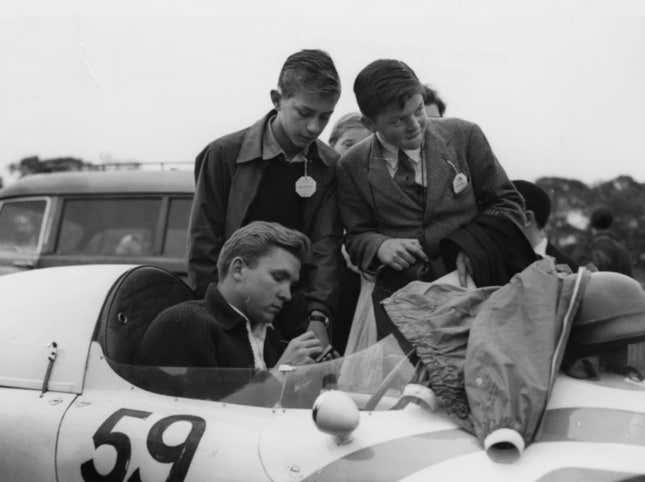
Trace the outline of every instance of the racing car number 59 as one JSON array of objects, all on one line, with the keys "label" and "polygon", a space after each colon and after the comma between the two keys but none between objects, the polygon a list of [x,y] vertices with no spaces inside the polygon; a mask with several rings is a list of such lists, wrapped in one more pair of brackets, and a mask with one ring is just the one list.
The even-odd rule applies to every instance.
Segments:
[{"label": "racing car number 59", "polygon": [[[161,419],[153,425],[147,435],[146,445],[149,453],[155,460],[161,463],[173,463],[167,477],[167,481],[183,481],[189,468],[192,459],[206,427],[206,423],[203,418],[193,415],[173,415]],[[99,427],[92,437],[95,449],[104,445],[112,446],[116,451],[117,455],[115,463],[111,471],[103,476],[96,469],[93,458],[81,464],[81,473],[84,481],[92,481],[119,482],[124,480],[127,473],[131,457],[131,445],[130,438],[124,432],[112,431],[120,419],[127,417],[145,419],[150,416],[152,412],[130,409],[122,407],[109,416]],[[183,442],[173,446],[166,445],[163,440],[163,433],[173,424],[178,422],[187,422],[191,424],[191,429]],[[127,482],[141,482],[140,471],[137,467],[129,478]]]}]

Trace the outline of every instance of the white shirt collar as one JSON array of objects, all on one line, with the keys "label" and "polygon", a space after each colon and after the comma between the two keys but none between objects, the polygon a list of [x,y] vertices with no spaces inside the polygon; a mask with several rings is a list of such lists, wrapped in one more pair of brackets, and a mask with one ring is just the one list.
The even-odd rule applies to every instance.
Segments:
[{"label": "white shirt collar", "polygon": [[[387,161],[389,162],[389,158],[395,159],[398,166],[398,158],[399,148],[386,141],[379,132],[376,132],[376,136],[379,141],[383,147],[384,152]],[[421,148],[420,148],[410,150],[402,149],[411,160],[416,163],[419,163],[421,159]]]},{"label": "white shirt collar", "polygon": [[240,309],[230,303],[228,303],[230,307],[244,319],[248,337],[254,361],[254,368],[257,370],[267,370],[267,366],[264,357],[264,343],[266,338],[267,328],[273,328],[272,323],[256,323],[253,327],[250,320]]},{"label": "white shirt collar", "polygon": [[535,253],[544,257],[546,256],[546,250],[548,242],[547,238],[544,238],[534,246],[534,251]]},{"label": "white shirt collar", "polygon": [[[267,121],[264,132],[262,143],[262,159],[272,159],[282,154],[284,159],[288,159],[286,154],[278,142],[272,127],[272,123],[275,118],[275,115]],[[305,149],[298,153],[287,162],[293,163],[306,162]]]}]

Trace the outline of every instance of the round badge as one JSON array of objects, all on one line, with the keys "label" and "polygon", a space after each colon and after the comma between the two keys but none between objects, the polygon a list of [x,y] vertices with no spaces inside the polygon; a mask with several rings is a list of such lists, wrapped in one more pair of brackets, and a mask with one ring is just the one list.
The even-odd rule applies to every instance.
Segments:
[{"label": "round badge", "polygon": [[316,191],[316,181],[312,177],[308,176],[302,176],[295,182],[295,188],[296,192],[300,197],[307,198],[311,197]]},{"label": "round badge", "polygon": [[467,187],[468,183],[467,176],[463,173],[459,173],[454,177],[453,182],[453,190],[455,194],[459,194],[461,192]]}]

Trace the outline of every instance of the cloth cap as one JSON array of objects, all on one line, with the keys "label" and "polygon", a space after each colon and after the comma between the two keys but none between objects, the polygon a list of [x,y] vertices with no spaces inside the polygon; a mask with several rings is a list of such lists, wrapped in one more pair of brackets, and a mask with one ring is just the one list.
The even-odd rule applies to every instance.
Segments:
[{"label": "cloth cap", "polygon": [[543,228],[546,224],[549,218],[551,210],[551,202],[547,193],[537,185],[531,182],[523,180],[513,180],[512,182],[514,186],[524,199],[526,210],[533,211],[537,223],[540,228]]}]

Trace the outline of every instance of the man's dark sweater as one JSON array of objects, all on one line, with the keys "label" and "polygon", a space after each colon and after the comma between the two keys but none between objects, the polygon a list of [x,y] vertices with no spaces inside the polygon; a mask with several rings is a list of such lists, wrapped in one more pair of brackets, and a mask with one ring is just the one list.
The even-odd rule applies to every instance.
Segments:
[{"label": "man's dark sweater", "polygon": [[[139,364],[161,366],[254,368],[253,355],[246,328],[246,320],[226,302],[216,285],[212,283],[208,288],[204,299],[184,302],[166,309],[156,317],[145,332],[138,350]],[[264,358],[268,367],[274,366],[289,342],[284,341],[279,331],[268,327],[264,347]]]}]

